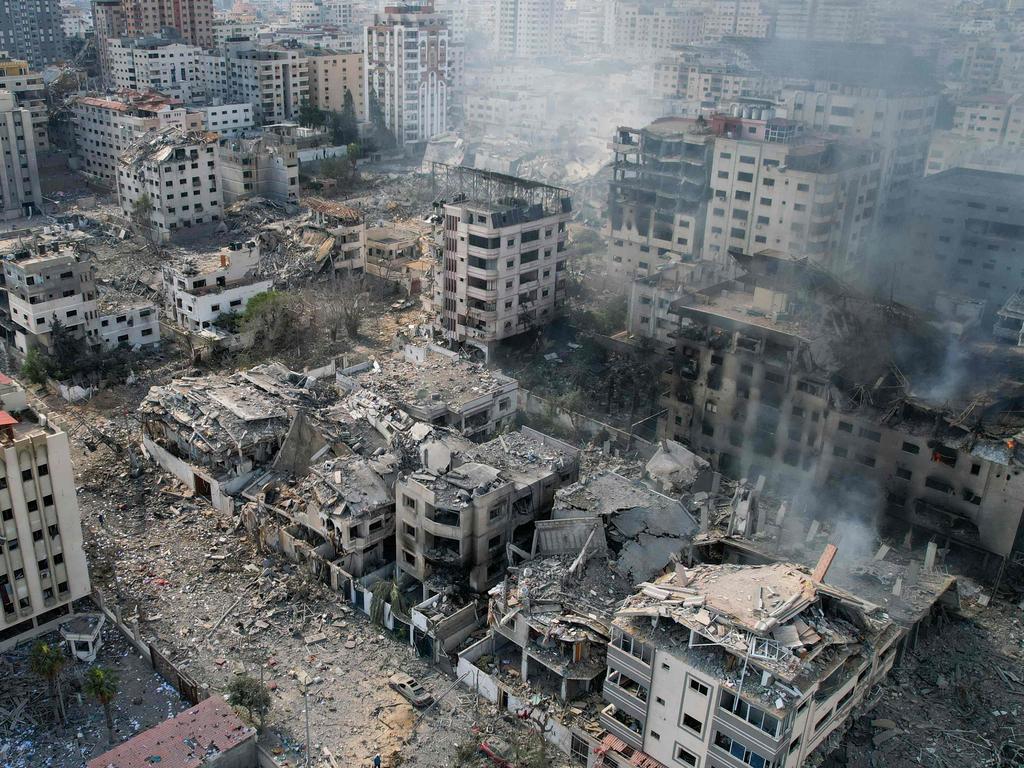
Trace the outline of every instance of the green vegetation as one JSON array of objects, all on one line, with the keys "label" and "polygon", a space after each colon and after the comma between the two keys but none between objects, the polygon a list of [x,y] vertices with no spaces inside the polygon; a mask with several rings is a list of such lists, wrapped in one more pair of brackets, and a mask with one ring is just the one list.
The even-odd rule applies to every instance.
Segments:
[{"label": "green vegetation", "polygon": [[102,667],[97,666],[89,669],[85,676],[83,690],[87,695],[97,700],[101,705],[104,711],[110,744],[114,744],[114,727],[112,711],[112,703],[118,692],[118,679],[113,672]]},{"label": "green vegetation", "polygon": [[93,383],[106,379],[123,379],[140,357],[138,353],[123,345],[110,349],[104,349],[98,345],[92,345],[77,336],[58,320],[51,325],[51,348],[49,352],[39,348],[30,349],[25,358],[21,370],[23,377],[36,384],[44,384],[48,377],[58,381],[69,381]]},{"label": "green vegetation", "polygon": [[269,689],[261,682],[246,674],[242,674],[233,679],[228,685],[227,690],[231,703],[235,707],[240,707],[246,711],[251,722],[258,718],[261,730],[264,724],[265,718],[272,705],[272,699]]},{"label": "green vegetation", "polygon": [[55,718],[57,722],[63,725],[66,721],[65,711],[60,682],[60,677],[67,661],[59,645],[54,646],[44,642],[38,642],[32,649],[29,659],[29,665],[32,672],[46,681],[54,708]]}]

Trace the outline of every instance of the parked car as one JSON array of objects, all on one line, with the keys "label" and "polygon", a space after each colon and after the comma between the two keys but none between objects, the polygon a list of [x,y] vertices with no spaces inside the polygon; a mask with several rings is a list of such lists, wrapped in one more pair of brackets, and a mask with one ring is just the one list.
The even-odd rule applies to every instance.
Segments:
[{"label": "parked car", "polygon": [[393,675],[389,679],[389,685],[410,702],[413,706],[421,708],[428,706],[433,703],[434,699],[422,686],[415,678],[410,675],[403,673],[398,673]]}]

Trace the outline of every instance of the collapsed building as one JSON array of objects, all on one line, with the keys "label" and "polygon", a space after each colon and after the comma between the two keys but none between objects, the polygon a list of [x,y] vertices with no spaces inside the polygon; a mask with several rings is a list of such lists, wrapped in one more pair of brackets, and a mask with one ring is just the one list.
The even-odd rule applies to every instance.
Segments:
[{"label": "collapsed building", "polygon": [[315,246],[319,273],[333,277],[345,277],[363,274],[366,266],[366,228],[363,215],[353,207],[311,196],[304,201],[311,211],[310,224],[303,228],[301,236],[303,243]]},{"label": "collapsed building", "polygon": [[401,352],[350,367],[340,372],[338,382],[346,391],[368,388],[386,398],[414,419],[437,426],[447,426],[472,439],[487,439],[513,423],[517,407],[518,381],[456,353],[434,345],[419,346],[401,342]]},{"label": "collapsed building", "polygon": [[[978,371],[1019,372],[1022,360],[1017,347],[997,349],[951,338],[942,330],[899,305],[877,303],[856,294],[804,260],[790,260],[771,250],[752,255],[732,252],[743,275],[673,301],[665,316],[672,318],[673,328],[654,337],[668,339],[666,410],[659,423],[660,434],[686,443],[723,473],[735,477],[768,476],[771,484],[858,492],[877,497],[889,520],[953,544],[1006,558],[1021,547],[1021,513],[1024,508],[1024,486],[1016,470],[1020,425],[1015,415],[1019,392],[993,381],[1011,381],[1016,375],[977,376]],[[874,502],[860,505],[860,514],[872,514]]]},{"label": "collapsed building", "polygon": [[717,565],[677,566],[665,575],[645,584],[617,611],[608,652],[608,672],[603,692],[609,703],[600,715],[607,732],[602,741],[605,766],[610,756],[629,761],[640,753],[664,765],[705,765],[798,766],[839,727],[894,665],[900,630],[881,609],[823,581],[833,552],[827,550],[814,574],[790,562],[758,566]]},{"label": "collapsed building", "polygon": [[274,460],[289,434],[296,427],[301,408],[330,401],[332,395],[303,375],[292,372],[277,364],[267,364],[228,376],[184,377],[151,389],[138,410],[142,421],[143,447],[149,456],[196,493],[224,511],[233,510],[231,495],[238,492],[259,468]]}]

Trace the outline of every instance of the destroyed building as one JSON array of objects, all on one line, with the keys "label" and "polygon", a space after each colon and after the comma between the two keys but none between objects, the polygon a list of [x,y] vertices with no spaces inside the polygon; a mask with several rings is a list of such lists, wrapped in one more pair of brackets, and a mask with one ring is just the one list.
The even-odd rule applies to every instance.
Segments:
[{"label": "destroyed building", "polygon": [[609,704],[600,715],[608,732],[603,741],[608,756],[629,761],[642,754],[664,765],[799,765],[850,717],[872,687],[886,676],[894,662],[901,631],[880,608],[823,581],[835,550],[827,550],[814,573],[792,563],[777,563],[761,566],[701,565],[689,569],[679,565],[664,576],[645,583],[617,612],[608,649],[608,671],[603,693]]},{"label": "destroyed building", "polygon": [[620,127],[610,144],[614,153],[613,178],[609,183],[607,235],[610,239],[607,268],[613,276],[629,279],[650,275],[662,265],[697,260],[701,255],[707,211],[707,190],[710,180],[715,137],[707,121],[678,117],[665,117],[642,129]]},{"label": "destroyed building", "polygon": [[3,291],[7,317],[3,319],[4,337],[14,351],[25,355],[33,348],[53,352],[53,329],[58,325],[73,337],[95,350],[108,350],[123,346],[137,349],[160,345],[160,332],[156,308],[153,304],[98,288],[96,282],[96,270],[86,236],[58,229],[56,233],[43,232],[26,238],[12,239],[0,245],[0,257],[3,261]]},{"label": "destroyed building", "polygon": [[314,387],[312,381],[277,364],[267,364],[228,376],[184,377],[163,386],[152,387],[139,409],[143,434],[143,446],[149,456],[196,493],[220,509],[229,511],[234,507],[230,495],[237,493],[258,470],[274,460],[295,422],[298,409],[331,401],[330,395]]},{"label": "destroyed building", "polygon": [[299,200],[299,161],[297,144],[290,125],[268,126],[262,135],[256,138],[227,137],[220,140],[217,152],[218,155],[224,202],[228,204],[240,199],[257,196],[285,204],[297,204]]},{"label": "destroyed building", "polygon": [[[889,518],[916,529],[946,537],[955,544],[1006,557],[1019,543],[1024,486],[1015,468],[1020,428],[1015,415],[1018,394],[1000,373],[1021,370],[1017,347],[994,350],[951,339],[932,324],[897,304],[883,305],[857,295],[805,261],[789,259],[768,250],[753,256],[732,253],[744,275],[673,302],[671,312],[676,319],[666,362],[670,386],[663,399],[667,409],[658,426],[661,433],[687,444],[724,474],[734,477],[768,476],[772,483],[811,481],[811,486],[836,489],[864,483],[880,490]],[[992,377],[966,375],[970,369],[992,372]]]},{"label": "destroyed building", "polygon": [[[345,204],[316,197],[308,197],[303,200],[311,212],[310,226],[304,229],[301,235],[304,242],[315,246],[319,273],[334,277],[344,277],[360,275],[364,272],[366,264],[366,240],[367,232],[364,217],[359,211]],[[306,232],[307,228],[315,231]]]},{"label": "destroyed building", "polygon": [[425,457],[423,469],[400,475],[395,487],[397,523],[397,567],[423,585],[424,598],[456,588],[480,594],[504,576],[509,544],[525,549],[532,537],[534,521],[550,512],[556,489],[578,478],[578,451],[569,445],[524,427],[521,432],[502,435],[487,443],[457,452],[439,451]]},{"label": "destroyed building", "polygon": [[217,134],[200,131],[186,131],[176,126],[168,126],[145,134],[123,152],[118,159],[117,178],[118,198],[122,214],[128,220],[144,226],[152,240],[166,242],[179,230],[219,221],[223,214],[223,197],[218,156],[216,149]]},{"label": "destroyed building", "polygon": [[495,370],[489,369],[459,354],[434,345],[422,346],[405,343],[399,351],[341,371],[338,378],[339,384],[348,391],[367,388],[390,401],[413,418],[433,425],[450,427],[468,438],[479,440],[487,439],[513,423],[517,407],[518,382]]},{"label": "destroyed building", "polygon": [[546,324],[555,318],[566,301],[567,227],[573,209],[569,193],[563,189],[502,174],[434,163],[433,180],[443,226],[439,238],[441,255],[433,302],[437,313],[435,323],[449,342],[471,344],[487,353],[496,343]]},{"label": "destroyed building", "polygon": [[193,250],[177,259],[167,261],[162,267],[162,281],[164,296],[164,311],[171,320],[184,329],[194,332],[212,332],[212,328],[222,316],[241,315],[252,297],[269,290],[274,286],[271,279],[257,279],[255,272],[259,264],[260,248],[258,240],[232,242],[216,250],[202,252]]}]

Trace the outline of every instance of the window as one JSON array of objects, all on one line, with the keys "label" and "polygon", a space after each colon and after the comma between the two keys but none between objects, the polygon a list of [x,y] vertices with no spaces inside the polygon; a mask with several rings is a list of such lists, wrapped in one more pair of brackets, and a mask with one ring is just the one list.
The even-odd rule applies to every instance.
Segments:
[{"label": "window", "polygon": [[860,437],[870,440],[877,443],[881,441],[881,433],[879,432],[864,428],[860,428],[859,433]]},{"label": "window", "polygon": [[699,694],[705,696],[707,696],[709,692],[709,687],[694,678],[690,678],[689,683],[689,688]]},{"label": "window", "polygon": [[589,745],[584,739],[573,733],[571,739],[570,756],[577,762],[583,765],[587,765],[589,754]]},{"label": "window", "polygon": [[702,733],[703,723],[692,716],[685,713],[683,714],[682,723],[683,727],[688,729],[699,735]]},{"label": "window", "polygon": [[902,450],[905,452],[916,455],[920,453],[920,448],[918,445],[908,442],[903,442],[902,446]]},{"label": "window", "polygon": [[843,432],[852,433],[853,431],[853,426],[850,422],[839,421],[838,425],[838,429]]},{"label": "window", "polygon": [[28,468],[21,471],[22,480],[25,481],[31,480],[33,476],[31,468]]},{"label": "window", "polygon": [[[37,469],[38,476],[42,477],[48,475],[48,465],[44,464],[40,464]],[[973,473],[976,474],[978,473]]]},{"label": "window", "polygon": [[403,495],[403,503],[406,508],[411,509],[416,509],[416,500],[408,495]]},{"label": "window", "polygon": [[416,559],[414,555],[410,552],[404,549],[402,551],[404,561],[410,565],[415,565]]},{"label": "window", "polygon": [[674,756],[677,761],[685,765],[692,766],[697,766],[697,756],[677,744],[676,747]]},{"label": "window", "polygon": [[912,472],[905,468],[897,467],[895,471],[896,477],[900,479],[909,481],[912,477]]}]

